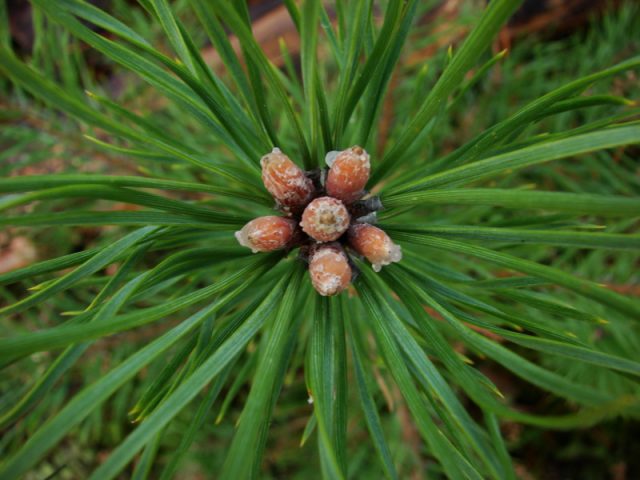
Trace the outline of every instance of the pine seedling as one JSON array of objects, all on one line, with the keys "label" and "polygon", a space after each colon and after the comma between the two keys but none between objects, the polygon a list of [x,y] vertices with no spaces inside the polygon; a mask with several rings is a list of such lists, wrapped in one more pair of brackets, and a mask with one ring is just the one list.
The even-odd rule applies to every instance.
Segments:
[{"label": "pine seedling", "polygon": [[[285,68],[275,63],[254,35],[246,2],[141,0],[137,6],[118,0],[109,13],[83,0],[31,0],[35,39],[30,57],[12,51],[6,9],[0,6],[0,86],[9,106],[2,118],[0,165],[0,226],[12,235],[29,235],[44,259],[0,275],[0,365],[6,373],[0,407],[0,478],[43,477],[67,469],[70,476],[102,480],[126,476],[169,479],[188,469],[203,450],[209,477],[237,479],[287,475],[294,460],[301,474],[326,478],[371,477],[517,478],[509,450],[514,447],[500,429],[506,423],[552,431],[585,428],[612,418],[637,418],[640,412],[639,303],[631,287],[637,279],[640,190],[634,158],[640,138],[637,116],[637,74],[640,62],[626,36],[606,24],[611,42],[588,41],[589,53],[566,60],[584,65],[556,84],[565,56],[548,52],[526,65],[521,81],[509,55],[490,53],[494,40],[522,1],[495,0],[464,18],[467,35],[448,50],[421,20],[433,2],[336,0],[330,8],[318,0],[283,3],[300,40],[299,75],[285,44]],[[534,392],[542,401],[526,405],[500,381],[505,378]],[[64,460],[65,446],[78,443],[90,452],[80,466]],[[122,90],[114,91],[85,63],[96,57]],[[638,6],[629,5],[616,19],[626,29],[637,28]],[[209,44],[216,51],[215,61],[203,53]],[[62,164],[45,169],[46,159]]]}]

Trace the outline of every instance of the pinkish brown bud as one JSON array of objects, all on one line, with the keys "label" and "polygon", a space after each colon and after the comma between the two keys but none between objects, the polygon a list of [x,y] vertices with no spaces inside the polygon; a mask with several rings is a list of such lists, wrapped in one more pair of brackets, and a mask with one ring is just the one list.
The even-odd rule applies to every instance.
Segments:
[{"label": "pinkish brown bud", "polygon": [[344,204],[339,200],[329,197],[320,197],[313,200],[304,210],[300,224],[304,232],[319,242],[327,242],[336,240],[347,230],[350,222],[350,216]]},{"label": "pinkish brown bud", "polygon": [[314,194],[315,190],[312,182],[299,167],[277,148],[274,148],[272,152],[266,155],[261,158],[262,176],[263,182],[266,188],[279,204],[286,209],[291,210],[301,209],[310,201]]},{"label": "pinkish brown bud", "polygon": [[309,271],[312,284],[316,291],[323,296],[327,296],[336,295],[348,287],[352,277],[352,273],[347,256],[342,247],[336,243],[322,245],[314,249],[309,261]]},{"label": "pinkish brown bud", "polygon": [[327,154],[326,161],[330,168],[328,172],[325,184],[326,191],[328,195],[341,200],[346,204],[352,203],[362,197],[364,188],[369,178],[370,170],[370,165],[369,156],[365,150],[358,146],[354,146],[338,153],[331,152]]},{"label": "pinkish brown bud", "polygon": [[402,254],[400,246],[394,244],[388,235],[382,230],[374,226],[365,223],[352,225],[349,229],[348,238],[350,246],[358,253],[366,258],[371,262],[374,271],[379,272],[382,266],[389,265],[390,263],[399,262],[402,258]]},{"label": "pinkish brown bud", "polygon": [[240,231],[235,232],[235,237],[241,245],[250,248],[254,253],[259,252],[268,252],[284,248],[290,244],[294,237],[295,231],[297,226],[294,220],[276,216],[263,216],[255,219],[246,224]]}]

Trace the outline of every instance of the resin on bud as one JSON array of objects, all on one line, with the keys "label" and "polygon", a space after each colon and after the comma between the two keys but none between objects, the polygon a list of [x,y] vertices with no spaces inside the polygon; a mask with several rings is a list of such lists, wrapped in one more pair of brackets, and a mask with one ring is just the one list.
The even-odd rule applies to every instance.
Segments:
[{"label": "resin on bud", "polygon": [[370,172],[370,165],[369,156],[365,150],[357,145],[340,152],[329,152],[325,159],[326,163],[330,166],[325,182],[325,188],[328,195],[335,198],[339,199],[347,204],[351,203],[362,197]]},{"label": "resin on bud", "polygon": [[262,169],[262,179],[266,188],[279,204],[287,210],[294,210],[303,208],[311,199],[314,195],[315,189],[312,182],[299,167],[277,148],[274,148],[272,152],[262,157],[260,161]]},{"label": "resin on bud", "polygon": [[351,247],[358,253],[371,262],[374,271],[379,272],[383,266],[402,260],[402,254],[400,246],[396,245],[384,231],[374,226],[364,223],[352,225],[349,229],[348,236],[348,240]]},{"label": "resin on bud", "polygon": [[335,295],[347,288],[351,281],[352,275],[352,271],[346,254],[341,246],[337,243],[330,243],[328,244],[323,244],[313,249],[309,259],[309,272],[312,284],[316,291],[323,296],[328,296]]},{"label": "resin on bud", "polygon": [[296,222],[290,219],[276,216],[263,216],[255,219],[246,224],[240,231],[235,232],[235,237],[241,245],[250,248],[253,253],[262,252],[268,252],[285,248],[291,243],[295,236],[296,230]]},{"label": "resin on bud", "polygon": [[310,202],[303,212],[300,224],[304,232],[314,239],[319,242],[328,242],[336,240],[349,228],[350,218],[349,212],[341,201],[331,197],[319,197]]}]

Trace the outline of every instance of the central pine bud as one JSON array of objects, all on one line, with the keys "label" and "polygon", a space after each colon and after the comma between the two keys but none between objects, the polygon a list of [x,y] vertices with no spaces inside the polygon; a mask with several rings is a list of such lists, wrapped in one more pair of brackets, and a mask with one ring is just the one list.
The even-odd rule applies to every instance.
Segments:
[{"label": "central pine bud", "polygon": [[350,223],[350,216],[348,210],[341,201],[331,197],[320,197],[311,201],[304,211],[300,225],[305,233],[314,239],[319,242],[328,242],[336,240],[342,236],[348,228]]}]

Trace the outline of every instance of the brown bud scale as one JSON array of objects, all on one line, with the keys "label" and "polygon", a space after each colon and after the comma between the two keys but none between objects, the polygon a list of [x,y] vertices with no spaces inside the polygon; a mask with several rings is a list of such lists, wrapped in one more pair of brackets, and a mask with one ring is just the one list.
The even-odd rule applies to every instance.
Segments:
[{"label": "brown bud scale", "polygon": [[347,255],[339,244],[335,243],[324,244],[314,249],[311,255],[309,265],[309,272],[312,284],[316,291],[323,296],[327,296],[336,295],[348,287],[352,277],[352,272],[349,264]]},{"label": "brown bud scale", "polygon": [[240,231],[235,232],[235,237],[241,245],[250,248],[254,253],[259,252],[268,252],[285,248],[289,245],[294,238],[297,225],[294,220],[276,216],[263,216],[255,219],[246,224]]},{"label": "brown bud scale", "polygon": [[350,246],[358,253],[366,258],[371,262],[374,271],[379,272],[383,266],[402,260],[402,254],[400,246],[396,245],[384,231],[374,226],[365,223],[352,225],[349,229],[348,238]]},{"label": "brown bud scale", "polygon": [[260,162],[262,169],[262,179],[266,188],[279,204],[289,210],[298,208],[301,209],[313,198],[315,191],[313,183],[305,174],[302,170],[277,148],[274,148],[272,152],[262,157]]},{"label": "brown bud scale", "polygon": [[306,233],[318,242],[327,242],[337,240],[348,228],[350,221],[350,216],[344,204],[339,200],[329,197],[319,197],[310,202],[304,211],[300,225],[305,233]]},{"label": "brown bud scale", "polygon": [[363,196],[365,186],[369,178],[370,170],[370,165],[369,156],[365,150],[358,146],[355,146],[335,154],[328,154],[326,160],[330,167],[326,177],[325,186],[326,191],[329,196],[339,199],[346,204],[350,204]]}]

